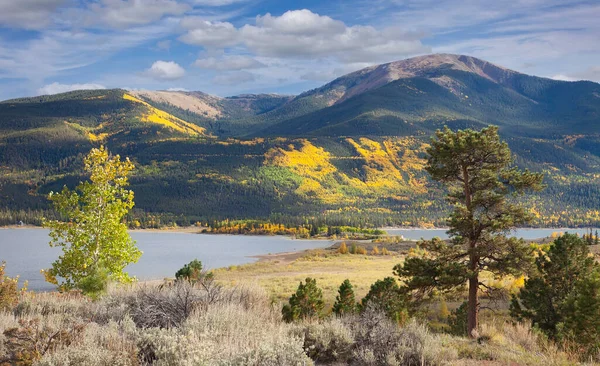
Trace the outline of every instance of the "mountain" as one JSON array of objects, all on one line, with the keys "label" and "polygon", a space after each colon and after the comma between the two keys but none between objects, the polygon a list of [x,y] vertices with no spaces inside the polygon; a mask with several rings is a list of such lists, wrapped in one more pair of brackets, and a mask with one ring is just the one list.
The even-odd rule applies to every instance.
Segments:
[{"label": "mountain", "polygon": [[414,58],[365,69],[342,77],[312,92],[323,95],[336,94],[339,98],[329,107],[281,122],[256,133],[254,135],[301,136],[409,135],[419,132],[429,134],[445,124],[457,128],[466,126],[479,127],[491,124],[498,125],[506,135],[546,137],[569,134],[596,133],[600,132],[600,84],[589,82],[568,82],[530,76],[506,69],[472,57],[455,55],[435,55]]},{"label": "mountain", "polygon": [[173,222],[180,224],[228,219],[268,219],[281,223],[296,224],[314,220],[340,225],[440,225],[447,209],[441,188],[429,180],[424,168],[428,138],[444,124],[454,128],[481,128],[490,124],[498,125],[519,166],[546,173],[547,190],[525,201],[537,218],[536,225],[569,226],[600,225],[600,84],[589,82],[566,82],[526,75],[472,57],[446,54],[424,56],[366,68],[339,78],[319,88],[298,95],[252,94],[222,98],[195,91],[150,91],[94,90],[11,100],[0,103],[0,224],[19,220],[38,223],[41,214],[51,214],[45,195],[80,181],[82,156],[92,147],[103,143],[114,153],[130,157],[138,166],[131,181],[136,197],[135,217],[145,228]]}]

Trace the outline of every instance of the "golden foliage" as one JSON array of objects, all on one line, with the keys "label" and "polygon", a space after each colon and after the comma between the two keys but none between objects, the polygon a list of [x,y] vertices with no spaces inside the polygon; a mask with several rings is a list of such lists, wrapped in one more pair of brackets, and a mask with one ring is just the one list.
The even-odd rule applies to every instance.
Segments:
[{"label": "golden foliage", "polygon": [[[386,195],[425,193],[424,179],[416,179],[416,174],[422,171],[425,163],[424,159],[417,156],[418,152],[424,150],[425,145],[412,138],[396,139],[387,139],[382,143],[365,138],[360,138],[358,142],[350,137],[344,141],[356,150],[357,156],[353,157],[343,156],[339,157],[305,139],[295,141],[284,146],[272,148],[265,155],[265,164],[275,166],[288,168],[291,172],[303,178],[295,193],[304,197],[315,198],[325,203],[352,204],[356,202],[358,196],[368,199],[374,199]],[[362,174],[357,170],[348,172],[340,171],[334,164],[334,160],[350,159],[364,162],[361,168]]]},{"label": "golden foliage", "polygon": [[348,254],[348,250],[347,246],[345,242],[343,242],[340,245],[339,249],[338,247],[338,253],[343,254]]},{"label": "golden foliage", "polygon": [[125,93],[122,97],[126,100],[132,101],[136,103],[139,103],[147,107],[147,112],[141,117],[141,121],[144,122],[159,124],[185,134],[193,136],[206,135],[206,129],[180,119],[168,113],[153,107],[149,104],[129,94]]}]

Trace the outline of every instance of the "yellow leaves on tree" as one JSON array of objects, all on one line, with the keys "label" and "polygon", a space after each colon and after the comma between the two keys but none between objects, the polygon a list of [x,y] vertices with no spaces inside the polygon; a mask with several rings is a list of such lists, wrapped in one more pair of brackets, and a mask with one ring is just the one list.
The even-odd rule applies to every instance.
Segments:
[{"label": "yellow leaves on tree", "polygon": [[124,218],[134,205],[132,191],[125,188],[128,184],[128,176],[135,166],[126,158],[123,162],[118,155],[112,157],[105,147],[90,150],[84,161],[84,171],[90,175],[90,180],[79,184],[75,190],[70,190],[65,186],[60,193],[51,192],[49,196],[55,208],[66,220],[44,220],[44,226],[50,229],[50,245],[61,247],[63,254],[52,264],[52,268],[43,272],[48,282],[59,285],[57,278],[61,278],[60,288],[66,290],[76,288],[90,294],[101,293],[108,281],[128,282],[132,280],[123,270],[128,264],[137,262],[141,253],[129,235]]},{"label": "yellow leaves on tree", "polygon": [[147,107],[147,111],[141,119],[144,122],[155,123],[172,129],[179,132],[192,136],[205,135],[205,129],[193,124],[180,119],[159,109],[153,107],[149,104],[129,94],[124,94],[123,98],[143,105]]}]

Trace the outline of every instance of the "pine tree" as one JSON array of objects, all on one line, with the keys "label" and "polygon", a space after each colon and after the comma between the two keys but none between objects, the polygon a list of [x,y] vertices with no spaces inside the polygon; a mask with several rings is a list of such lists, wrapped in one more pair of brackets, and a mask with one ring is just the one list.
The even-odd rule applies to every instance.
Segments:
[{"label": "pine tree", "polygon": [[370,290],[366,296],[362,299],[360,308],[364,310],[369,306],[373,306],[379,310],[383,311],[391,319],[399,323],[403,322],[407,317],[407,298],[406,294],[399,286],[395,278],[391,277],[387,277],[372,284]]},{"label": "pine tree", "polygon": [[585,241],[574,234],[564,234],[553,242],[546,253],[540,253],[535,261],[537,269],[534,275],[525,280],[525,284],[518,295],[512,298],[510,308],[511,316],[520,321],[528,320],[551,338],[556,338],[558,325],[564,321],[565,317],[569,313],[565,308],[565,301],[575,287],[576,283],[594,271],[598,267],[593,258],[589,256],[589,250]]},{"label": "pine tree", "polygon": [[338,315],[353,313],[357,310],[357,305],[352,285],[347,278],[341,285],[338,291],[338,296],[336,297],[336,301],[333,306],[333,312]]},{"label": "pine tree", "polygon": [[283,321],[290,322],[304,319],[319,318],[324,307],[324,303],[321,289],[317,287],[316,280],[309,277],[307,277],[304,285],[301,281],[295,294],[292,295],[289,300],[289,304],[284,305],[282,309]]},{"label": "pine tree", "polygon": [[543,189],[542,175],[519,170],[511,166],[513,161],[508,145],[500,140],[497,127],[491,126],[478,132],[471,129],[454,132],[447,128],[436,133],[427,152],[429,156],[426,169],[434,180],[445,183],[449,191],[448,201],[454,208],[447,222],[449,228],[450,243],[437,239],[422,242],[421,247],[426,250],[427,255],[408,258],[403,265],[397,265],[394,270],[406,284],[408,290],[417,295],[431,295],[435,290],[450,291],[468,286],[468,333],[471,337],[478,324],[479,294],[481,288],[485,289],[479,275],[484,270],[500,276],[508,274],[519,275],[531,260],[531,249],[523,240],[505,237],[507,231],[528,222],[530,217],[523,208],[507,199],[511,195],[521,194],[527,191]]}]

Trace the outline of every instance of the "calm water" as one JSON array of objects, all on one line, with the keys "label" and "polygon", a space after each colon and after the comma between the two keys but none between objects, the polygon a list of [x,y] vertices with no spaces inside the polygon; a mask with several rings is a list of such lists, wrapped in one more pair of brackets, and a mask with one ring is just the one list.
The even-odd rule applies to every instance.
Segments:
[{"label": "calm water", "polygon": [[[447,239],[446,229],[386,229],[385,231],[390,235],[402,235],[405,239],[412,240],[416,240],[423,239],[427,240],[437,236],[443,239]],[[526,229],[518,229],[513,232],[513,236],[520,237],[526,239],[536,239],[548,237],[554,232],[562,232],[577,233],[581,235],[589,232],[589,229],[546,229],[528,228]],[[593,229],[595,233],[595,230],[600,230],[600,229]]]},{"label": "calm water", "polygon": [[[197,257],[208,268],[216,268],[256,261],[252,256],[263,254],[284,252],[327,247],[333,242],[322,240],[299,240],[276,236],[253,236],[207,235],[184,233],[158,232],[134,232],[130,234],[144,253],[139,262],[128,267],[126,271],[142,280],[157,279],[174,276],[175,272],[185,264]],[[44,268],[48,268],[61,252],[60,248],[49,248],[48,231],[43,229],[0,229],[0,261],[7,261],[6,271],[9,276],[20,275],[21,280],[29,280],[29,289],[38,290],[52,289],[52,286],[46,283],[39,271]]]}]

